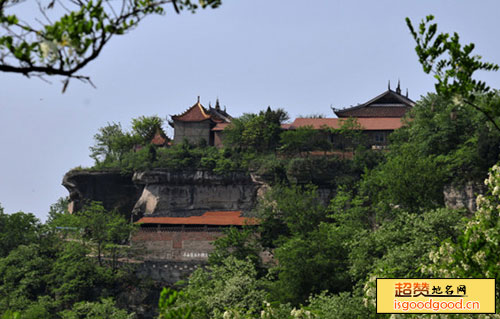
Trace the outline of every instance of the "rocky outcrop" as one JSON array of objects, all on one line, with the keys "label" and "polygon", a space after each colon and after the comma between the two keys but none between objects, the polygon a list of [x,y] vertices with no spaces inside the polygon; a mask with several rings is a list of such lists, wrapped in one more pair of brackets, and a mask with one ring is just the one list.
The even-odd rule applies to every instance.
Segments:
[{"label": "rocky outcrop", "polygon": [[142,193],[143,185],[137,185],[133,183],[131,174],[123,174],[119,171],[103,170],[104,171],[73,170],[64,175],[62,185],[69,190],[70,206],[72,211],[76,211],[81,210],[84,205],[91,201],[100,201],[106,210],[116,210],[129,217],[134,206]]},{"label": "rocky outcrop", "polygon": [[457,209],[466,208],[470,213],[475,212],[477,208],[476,203],[476,199],[477,195],[485,192],[485,188],[484,185],[478,182],[469,182],[462,185],[449,185],[445,186],[443,191],[445,204],[447,208]]},{"label": "rocky outcrop", "polygon": [[144,216],[167,216],[176,217],[201,215],[208,211],[226,211],[237,210],[246,213],[250,212],[255,205],[258,191],[264,184],[254,181],[250,175],[242,172],[234,172],[222,175],[204,171],[180,171],[154,170],[132,174],[123,174],[118,171],[90,171],[81,170],[68,172],[64,177],[63,184],[70,193],[70,198],[74,211],[80,210],[88,201],[101,201],[106,209],[116,209],[135,221]]},{"label": "rocky outcrop", "polygon": [[258,184],[254,183],[248,174],[236,172],[220,175],[205,171],[178,171],[155,170],[151,171],[134,173],[133,182],[138,185],[143,185],[143,191],[133,210],[134,220],[144,216],[169,216],[173,217],[196,216],[201,215],[207,211],[215,211],[220,210],[224,211],[237,210],[247,212],[252,209],[256,201]]}]

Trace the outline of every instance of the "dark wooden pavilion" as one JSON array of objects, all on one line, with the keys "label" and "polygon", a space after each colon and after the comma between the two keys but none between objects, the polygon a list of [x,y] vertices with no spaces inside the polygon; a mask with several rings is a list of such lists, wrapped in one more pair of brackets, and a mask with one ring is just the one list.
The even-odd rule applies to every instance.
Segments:
[{"label": "dark wooden pavilion", "polygon": [[389,83],[388,90],[374,98],[362,104],[343,109],[333,109],[334,113],[340,118],[346,118],[350,117],[357,118],[402,118],[406,113],[409,110],[415,105],[415,102],[408,98],[408,90],[404,97],[401,93],[400,84],[398,81],[398,85],[395,91],[391,90]]}]

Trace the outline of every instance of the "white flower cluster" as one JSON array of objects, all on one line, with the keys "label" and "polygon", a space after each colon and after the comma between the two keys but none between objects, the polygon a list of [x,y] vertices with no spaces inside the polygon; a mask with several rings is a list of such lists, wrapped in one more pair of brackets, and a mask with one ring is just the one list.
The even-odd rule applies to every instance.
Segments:
[{"label": "white flower cluster", "polygon": [[39,44],[41,53],[43,59],[47,59],[50,61],[55,61],[59,56],[58,46],[56,42],[54,41],[49,41],[45,40]]},{"label": "white flower cluster", "polygon": [[311,312],[307,310],[302,309],[302,308],[297,310],[297,309],[293,308],[291,312],[291,316],[294,318],[301,319],[311,319],[313,318]]}]

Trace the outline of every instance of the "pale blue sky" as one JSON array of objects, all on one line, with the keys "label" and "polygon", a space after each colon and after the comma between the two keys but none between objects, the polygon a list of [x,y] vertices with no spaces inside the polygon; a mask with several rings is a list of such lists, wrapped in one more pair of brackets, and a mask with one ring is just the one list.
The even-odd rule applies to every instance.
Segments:
[{"label": "pale blue sky", "polygon": [[[120,122],[127,128],[132,117],[155,114],[163,117],[181,112],[193,104],[199,94],[203,105],[218,98],[231,115],[238,116],[245,112],[256,112],[268,106],[286,108],[292,118],[300,114],[321,113],[332,117],[330,106],[343,107],[364,102],[386,90],[388,79],[394,86],[400,77],[403,90],[409,88],[410,98],[415,100],[433,89],[433,76],[424,74],[414,52],[414,43],[403,20],[407,15],[416,23],[428,14],[434,14],[442,31],[458,31],[463,41],[476,43],[476,53],[482,55],[486,61],[500,63],[500,1],[379,0],[329,1],[226,0],[219,9],[176,15],[168,8],[166,16],[149,18],[129,35],[113,39],[98,59],[83,71],[91,76],[98,89],[73,80],[65,94],[61,94],[60,79],[54,78],[52,86],[35,78],[28,79],[16,74],[0,73],[0,203],[9,214],[18,211],[32,212],[44,221],[51,204],[68,193],[61,185],[62,176],[74,166],[92,166],[88,148],[93,144],[93,135],[108,122]],[[492,87],[500,88],[500,73],[481,75]]]}]

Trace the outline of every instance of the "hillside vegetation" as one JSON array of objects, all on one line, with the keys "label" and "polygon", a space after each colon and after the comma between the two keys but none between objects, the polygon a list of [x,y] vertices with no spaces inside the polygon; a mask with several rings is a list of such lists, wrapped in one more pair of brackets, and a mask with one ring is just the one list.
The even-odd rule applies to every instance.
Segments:
[{"label": "hillside vegetation", "polygon": [[[125,132],[116,124],[100,130],[92,150],[97,168],[148,169],[156,167],[209,169],[222,173],[233,170],[249,170],[267,176],[273,187],[258,204],[255,212],[263,221],[258,228],[228,231],[227,236],[218,240],[208,268],[196,271],[187,282],[178,287],[183,292],[164,291],[161,313],[166,318],[217,318],[374,318],[373,280],[377,277],[437,277],[447,273],[469,278],[486,276],[499,279],[498,258],[498,213],[485,213],[498,210],[500,179],[500,168],[489,170],[499,159],[500,135],[479,112],[434,94],[421,99],[407,117],[405,126],[392,134],[389,151],[380,152],[358,147],[352,160],[329,156],[311,156],[310,149],[297,149],[296,153],[284,152],[290,133],[274,130],[274,135],[256,131],[255,122],[264,121],[266,112],[246,116],[238,120],[229,144],[223,149],[185,143],[167,148],[158,148],[149,144],[151,133]],[[62,202],[52,208],[48,223],[42,224],[30,214],[20,213],[9,215],[0,212],[2,244],[0,259],[0,310],[4,318],[134,318],[134,309],[116,298],[124,287],[138,287],[144,284],[134,277],[132,268],[120,267],[117,259],[133,255],[123,247],[132,229],[120,216],[103,210],[102,206],[94,203],[77,215],[67,215]],[[478,210],[474,215],[465,210],[455,210],[444,207],[443,187],[449,184],[460,185],[467,182],[482,182],[486,177],[489,191],[478,198]],[[328,206],[318,200],[317,186],[326,184],[338,190]],[[276,261],[263,265],[258,255],[263,249],[272,252]],[[303,129],[304,141],[294,135],[294,145],[306,144],[316,132]],[[259,145],[248,136],[245,143],[236,143],[250,127]],[[107,149],[103,147],[104,131],[115,136]],[[484,97],[479,103],[498,103],[500,96],[496,94],[490,98]],[[137,121],[157,123],[161,129],[161,121],[144,117]],[[120,139],[133,141],[125,149]],[[264,143],[261,136],[271,136]],[[258,126],[265,131],[268,125]]]}]

